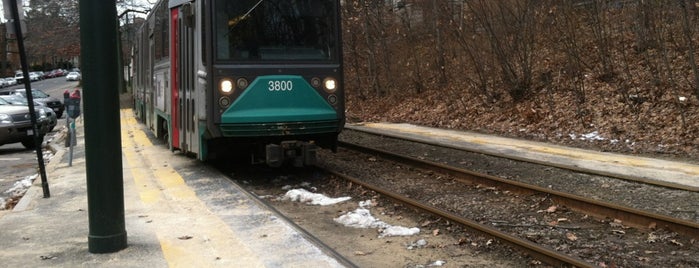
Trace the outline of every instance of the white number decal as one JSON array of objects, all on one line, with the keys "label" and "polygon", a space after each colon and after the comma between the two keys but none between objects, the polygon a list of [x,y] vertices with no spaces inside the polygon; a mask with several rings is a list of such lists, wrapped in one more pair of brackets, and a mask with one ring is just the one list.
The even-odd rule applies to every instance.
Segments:
[{"label": "white number decal", "polygon": [[293,85],[292,81],[288,80],[284,81],[276,80],[272,81],[268,81],[268,90],[271,91],[292,91],[293,89]]}]

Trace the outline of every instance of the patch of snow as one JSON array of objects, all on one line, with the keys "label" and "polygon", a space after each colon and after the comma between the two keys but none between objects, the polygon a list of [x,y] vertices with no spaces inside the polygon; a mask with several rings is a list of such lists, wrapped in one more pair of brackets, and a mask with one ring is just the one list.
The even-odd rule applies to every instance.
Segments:
[{"label": "patch of snow", "polygon": [[422,239],[421,239],[417,241],[409,244],[407,247],[408,250],[418,249],[419,248],[423,248],[428,244],[426,240]]},{"label": "patch of snow", "polygon": [[14,197],[23,195],[32,184],[35,178],[38,177],[38,174],[27,176],[21,180],[15,182],[13,186],[4,193],[9,193],[10,195]]},{"label": "patch of snow", "polygon": [[371,200],[367,200],[365,201],[361,201],[359,202],[359,206],[362,208],[369,208],[375,205],[377,205]]},{"label": "patch of snow", "polygon": [[347,197],[331,198],[324,195],[310,192],[304,189],[292,189],[287,192],[282,199],[285,200],[290,200],[296,202],[308,203],[308,204],[325,206],[326,205],[330,205],[346,201],[351,199],[351,197]]},{"label": "patch of snow", "polygon": [[0,210],[5,210],[7,204],[5,199],[1,197],[0,198]]},{"label": "patch of snow", "polygon": [[349,212],[334,219],[334,221],[349,227],[358,228],[375,228],[380,229],[380,234],[378,238],[394,236],[409,236],[418,234],[421,230],[415,227],[411,228],[399,226],[393,226],[373,217],[368,209],[359,207],[354,212]]},{"label": "patch of snow", "polygon": [[583,140],[605,140],[605,138],[601,136],[600,135],[598,131],[593,131],[593,132],[581,135],[580,139]]},{"label": "patch of snow", "polygon": [[368,209],[364,208],[357,208],[355,211],[349,212],[334,219],[334,221],[349,227],[358,228],[385,228],[389,226],[389,225],[373,217]]},{"label": "patch of snow", "polygon": [[434,263],[427,265],[431,267],[438,266],[442,266],[447,263],[446,262],[446,261],[439,260],[434,262],[432,262]]},{"label": "patch of snow", "polygon": [[420,229],[416,227],[408,228],[410,227],[396,226],[390,226],[381,230],[381,234],[379,237],[403,236],[410,236],[414,235],[419,234],[420,230]]},{"label": "patch of snow", "polygon": [[[569,136],[571,140],[596,141],[602,141],[609,140],[610,144],[617,144],[622,141],[618,139],[608,139],[604,137],[597,131],[595,131],[585,134],[580,134],[580,135],[572,133],[567,135]],[[624,141],[627,143],[627,144],[631,142],[628,139]]]}]

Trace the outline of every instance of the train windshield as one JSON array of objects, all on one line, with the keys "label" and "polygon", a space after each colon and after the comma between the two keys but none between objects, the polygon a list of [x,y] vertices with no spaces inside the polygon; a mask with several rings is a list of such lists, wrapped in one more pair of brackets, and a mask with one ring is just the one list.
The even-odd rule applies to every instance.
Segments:
[{"label": "train windshield", "polygon": [[337,0],[217,0],[214,5],[215,57],[221,61],[246,61],[251,62],[278,61],[301,61],[312,62],[338,60],[339,55],[337,25]]}]

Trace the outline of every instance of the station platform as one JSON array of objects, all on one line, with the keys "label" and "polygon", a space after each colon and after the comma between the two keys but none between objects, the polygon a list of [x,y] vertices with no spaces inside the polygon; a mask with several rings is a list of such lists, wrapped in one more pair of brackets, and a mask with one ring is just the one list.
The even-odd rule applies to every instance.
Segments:
[{"label": "station platform", "polygon": [[431,128],[408,124],[384,123],[347,124],[346,129],[352,129],[419,142],[435,143],[445,147],[465,150],[490,155],[507,155],[510,159],[554,166],[566,169],[570,169],[598,175],[610,176],[672,188],[693,191],[699,191],[699,165],[689,163],[603,152],[561,146],[545,143],[480,134],[472,132]]},{"label": "station platform", "polygon": [[0,214],[0,266],[5,267],[264,267],[341,267],[352,266],[316,244],[308,236],[244,193],[234,184],[193,159],[176,155],[162,145],[153,145],[142,130],[143,125],[136,122],[130,110],[121,110],[122,159],[124,187],[125,217],[128,247],[115,253],[89,254],[88,243],[89,229],[83,125],[81,119],[76,120],[77,142],[71,158],[62,138],[56,138],[50,145],[55,154],[47,165],[47,174],[51,197],[43,198],[41,179],[37,178],[13,211]]}]

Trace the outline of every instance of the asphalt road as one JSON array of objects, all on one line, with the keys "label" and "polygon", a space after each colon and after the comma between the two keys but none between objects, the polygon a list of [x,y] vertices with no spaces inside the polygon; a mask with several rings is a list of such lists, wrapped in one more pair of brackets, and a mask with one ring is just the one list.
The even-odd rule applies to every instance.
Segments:
[{"label": "asphalt road", "polygon": [[[3,199],[6,203],[13,194],[7,191],[12,188],[20,181],[24,180],[28,177],[32,177],[39,174],[36,153],[35,151],[26,149],[19,143],[0,145],[0,214],[3,210]],[[63,99],[63,93],[66,89],[72,92],[78,85],[78,82],[72,81],[66,81],[64,76],[40,81],[36,81],[31,84],[32,89],[38,89],[43,91],[48,94],[61,100]],[[46,135],[45,140],[52,138],[53,135],[65,127],[65,114],[62,119],[60,119],[54,131]],[[11,87],[12,88],[23,88],[24,84]]]}]

